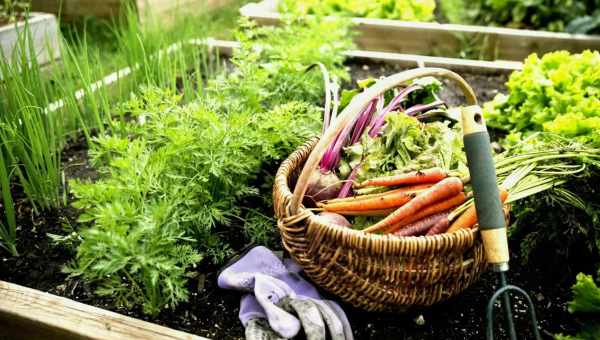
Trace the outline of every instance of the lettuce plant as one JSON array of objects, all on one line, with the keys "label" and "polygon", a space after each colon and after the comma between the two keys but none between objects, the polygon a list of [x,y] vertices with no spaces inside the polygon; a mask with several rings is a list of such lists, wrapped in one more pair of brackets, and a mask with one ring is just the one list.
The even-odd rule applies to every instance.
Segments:
[{"label": "lettuce plant", "polygon": [[572,289],[574,297],[572,301],[570,301],[568,306],[569,312],[587,316],[590,321],[584,324],[581,332],[574,336],[557,335],[556,340],[594,340],[600,338],[600,310],[600,288],[596,283],[591,275],[581,273],[577,275],[576,282]]},{"label": "lettuce plant", "polygon": [[540,58],[535,53],[525,60],[523,70],[512,74],[507,84],[509,95],[500,94],[493,101],[486,104],[484,110],[490,126],[517,133],[526,133],[530,131],[545,131],[560,134],[567,137],[574,137],[583,141],[592,140],[598,140],[598,133],[600,126],[600,52],[585,51],[580,54],[571,54],[565,51],[561,51],[546,54]]}]

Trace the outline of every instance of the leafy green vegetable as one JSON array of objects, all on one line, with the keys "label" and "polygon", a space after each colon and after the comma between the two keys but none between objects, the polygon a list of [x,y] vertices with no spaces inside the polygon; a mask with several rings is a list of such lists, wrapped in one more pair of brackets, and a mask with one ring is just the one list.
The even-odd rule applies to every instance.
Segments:
[{"label": "leafy green vegetable", "polygon": [[600,339],[600,325],[596,324],[590,325],[585,325],[583,330],[575,336],[567,336],[560,334],[554,337],[557,340],[595,340]]},{"label": "leafy green vegetable", "polygon": [[572,55],[565,51],[546,54],[541,58],[534,54],[526,59],[523,70],[512,74],[507,84],[509,92],[508,96],[500,94],[491,102],[485,104],[484,111],[490,126],[515,132],[546,131],[570,137],[578,137],[581,141],[598,140],[598,133],[600,126],[600,53],[588,51]]},{"label": "leafy green vegetable", "polygon": [[[268,243],[273,241],[274,222],[267,217],[273,210],[257,197],[264,187],[269,187],[273,177],[263,175],[262,169],[268,169],[321,129],[321,114],[317,106],[323,92],[321,75],[305,72],[307,66],[319,60],[341,79],[348,75],[342,68],[341,51],[351,45],[346,26],[316,19],[296,20],[288,19],[288,25],[281,28],[258,28],[246,21],[239,36],[243,46],[233,56],[234,70],[209,81],[200,100],[181,107],[181,96],[166,90],[148,88],[121,107],[121,117],[131,117],[129,121],[119,122],[123,128],[97,137],[91,147],[90,156],[101,177],[97,182],[76,181],[70,184],[77,201],[74,205],[83,210],[79,220],[90,227],[80,232],[81,240],[75,261],[65,270],[96,285],[98,294],[112,297],[117,304],[129,307],[142,304],[144,312],[152,315],[187,299],[186,277],[203,258],[207,263],[220,264],[245,242]],[[246,201],[253,201],[249,207],[241,206]],[[239,239],[231,236],[240,233]]]},{"label": "leafy green vegetable", "polygon": [[[534,54],[525,61],[524,69],[511,75],[508,83],[509,95],[499,95],[491,102],[484,104],[484,111],[488,125],[511,132],[502,143],[512,148],[516,143],[515,153],[531,149],[544,151],[557,143],[568,147],[581,148],[587,143],[597,146],[600,140],[597,128],[600,118],[600,53],[587,51],[572,55],[564,51],[547,54],[540,58]],[[591,262],[598,261],[597,251],[600,241],[600,203],[597,198],[598,187],[599,165],[586,157],[581,160],[586,166],[579,174],[557,189],[549,190],[516,203],[512,210],[515,222],[511,231],[512,238],[519,241],[523,261],[538,257],[545,258],[552,257],[553,268],[547,269],[577,270],[569,260],[578,256],[587,256]],[[538,131],[546,131],[565,137],[561,139],[527,138]],[[550,254],[544,249],[556,249]]]},{"label": "leafy green vegetable", "polygon": [[345,149],[345,161],[340,170],[342,176],[346,177],[349,168],[363,162],[356,179],[360,182],[366,179],[384,175],[388,175],[398,171],[404,172],[435,167],[456,170],[467,171],[466,160],[462,147],[462,136],[459,130],[449,128],[448,123],[434,122],[426,124],[419,122],[417,118],[408,116],[402,113],[394,113],[387,116],[385,127],[381,136],[377,138],[364,137],[360,143]]},{"label": "leafy green vegetable", "polygon": [[560,335],[556,336],[556,340],[594,340],[600,338],[600,324],[598,320],[600,317],[600,288],[594,281],[591,275],[586,275],[582,273],[577,275],[576,282],[572,289],[574,295],[573,300],[569,302],[569,313],[582,313],[591,316],[590,322],[586,323],[582,331],[575,336],[568,336]]},{"label": "leafy green vegetable", "polygon": [[369,1],[355,0],[285,0],[280,3],[280,11],[285,12],[292,12],[304,14],[329,15],[390,19],[396,19],[410,21],[433,21],[436,4],[434,0],[373,0]]},{"label": "leafy green vegetable", "polygon": [[591,275],[586,275],[581,273],[577,275],[577,283],[572,287],[574,295],[573,300],[569,304],[569,311],[572,313],[578,312],[585,313],[600,313],[600,287],[597,286]]},{"label": "leafy green vegetable", "polygon": [[455,23],[459,23],[501,26],[513,28],[544,30],[560,32],[567,30],[580,33],[590,33],[599,28],[593,20],[582,22],[583,18],[596,16],[598,12],[596,10],[600,5],[599,0],[530,0],[526,1],[518,0],[446,0],[441,2],[442,12],[448,21]]}]

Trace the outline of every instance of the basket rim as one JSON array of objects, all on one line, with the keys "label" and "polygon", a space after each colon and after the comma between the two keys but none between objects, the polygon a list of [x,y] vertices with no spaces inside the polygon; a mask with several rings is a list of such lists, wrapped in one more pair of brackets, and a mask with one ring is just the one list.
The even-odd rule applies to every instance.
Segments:
[{"label": "basket rim", "polygon": [[274,203],[287,205],[282,207],[275,207],[277,211],[284,211],[286,216],[278,216],[278,224],[285,224],[295,222],[299,219],[308,219],[307,228],[317,228],[316,232],[320,231],[323,238],[339,240],[340,247],[351,248],[375,254],[391,254],[413,256],[417,255],[430,254],[434,248],[440,252],[452,252],[472,247],[480,233],[478,228],[468,229],[462,229],[453,233],[446,233],[434,235],[408,236],[399,236],[388,234],[380,234],[366,233],[360,230],[325,222],[321,219],[310,209],[301,204],[298,214],[291,216],[289,206],[293,193],[288,180],[296,168],[303,166],[309,153],[319,141],[319,137],[314,137],[298,148],[281,164],[277,172],[274,187],[282,196],[283,200],[278,200]]}]

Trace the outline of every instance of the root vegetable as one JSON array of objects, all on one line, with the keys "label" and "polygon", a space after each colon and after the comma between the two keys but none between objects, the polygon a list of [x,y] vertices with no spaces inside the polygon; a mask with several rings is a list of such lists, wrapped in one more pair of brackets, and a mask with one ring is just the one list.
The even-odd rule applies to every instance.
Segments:
[{"label": "root vegetable", "polygon": [[428,231],[440,221],[447,220],[448,214],[447,212],[432,215],[418,221],[410,224],[400,229],[393,233],[393,235],[398,236],[414,236],[422,234]]},{"label": "root vegetable", "polygon": [[[460,229],[467,229],[471,228],[477,224],[477,214],[475,204],[473,204],[466,210],[452,223],[446,233],[451,233],[456,231]],[[509,193],[504,189],[500,188],[500,199],[503,204],[508,197]]]},{"label": "root vegetable", "polygon": [[450,222],[447,215],[444,218],[440,219],[427,231],[426,236],[430,236],[443,233],[447,230],[450,224]]},{"label": "root vegetable", "polygon": [[447,177],[447,175],[445,171],[439,168],[434,168],[407,173],[397,175],[380,177],[367,180],[361,183],[358,187],[375,186],[387,186],[409,185],[427,183],[436,183]]},{"label": "root vegetable", "polygon": [[323,204],[317,205],[327,211],[337,212],[338,211],[365,211],[380,210],[399,207],[407,203],[417,195],[416,193],[394,192],[386,195],[378,196],[366,199],[356,200],[348,202],[332,203]]},{"label": "root vegetable", "polygon": [[365,233],[370,233],[384,230],[394,224],[399,222],[408,217],[415,214],[420,210],[425,208],[427,206],[458,194],[463,190],[463,183],[458,177],[450,177],[444,179],[425,191],[417,195],[415,198],[375,224],[363,230]]},{"label": "root vegetable", "polygon": [[343,216],[339,214],[330,212],[322,212],[317,215],[319,219],[321,219],[323,222],[338,225],[344,227],[351,227],[351,223]]},{"label": "root vegetable", "polygon": [[305,196],[309,197],[311,199],[315,202],[335,198],[338,194],[341,188],[342,183],[341,182],[335,173],[332,172],[322,173],[320,169],[315,169],[311,175],[308,186]]}]

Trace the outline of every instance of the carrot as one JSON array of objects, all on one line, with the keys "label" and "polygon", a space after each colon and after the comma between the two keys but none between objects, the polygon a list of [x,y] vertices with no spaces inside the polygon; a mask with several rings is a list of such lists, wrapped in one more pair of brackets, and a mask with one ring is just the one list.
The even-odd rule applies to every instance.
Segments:
[{"label": "carrot", "polygon": [[440,219],[427,231],[426,235],[429,236],[444,233],[448,228],[450,224],[450,222],[447,215],[445,217]]},{"label": "carrot", "polygon": [[402,206],[386,217],[373,225],[363,230],[363,231],[369,233],[384,230],[388,227],[397,223],[410,216],[415,214],[420,210],[427,206],[458,194],[463,190],[463,183],[458,177],[450,177],[444,179],[425,191],[417,195],[416,197],[406,204]]},{"label": "carrot", "polygon": [[358,187],[375,186],[386,186],[405,185],[412,184],[435,183],[447,177],[447,175],[445,171],[439,168],[434,168],[430,169],[422,170],[396,175],[380,177],[369,179],[359,184]]},{"label": "carrot", "polygon": [[414,215],[410,216],[396,224],[392,226],[389,230],[391,232],[395,231],[409,224],[413,223],[426,217],[431,215],[449,210],[455,207],[460,205],[465,202],[467,197],[464,192],[461,192],[456,195],[448,199],[440,201],[427,207],[423,209],[419,212]]},{"label": "carrot", "polygon": [[354,210],[348,210],[336,211],[336,213],[341,215],[348,216],[386,216],[393,212],[396,209],[392,208],[391,209],[369,210],[360,211]]},{"label": "carrot", "polygon": [[317,204],[318,208],[328,204],[338,203],[355,202],[359,200],[370,199],[370,198],[379,197],[394,193],[417,193],[429,188],[434,184],[421,184],[417,185],[404,187],[383,192],[370,194],[360,195],[350,197],[342,198],[336,198],[319,202]]},{"label": "carrot", "polygon": [[343,211],[364,211],[381,210],[391,208],[395,208],[404,205],[416,196],[416,193],[410,193],[399,192],[386,195],[374,197],[362,200],[357,200],[350,202],[346,202],[326,204],[319,206],[326,211],[334,212]]},{"label": "carrot", "polygon": [[448,220],[448,212],[438,213],[427,217],[416,222],[412,223],[397,231],[393,233],[393,235],[400,236],[413,236],[421,234],[428,231],[434,226],[441,220]]},{"label": "carrot", "polygon": [[[475,204],[473,204],[463,212],[450,226],[447,231],[447,233],[451,233],[456,231],[460,229],[465,229],[472,228],[477,222],[477,214]],[[501,202],[505,202],[508,196],[508,191],[501,188],[500,191],[500,198]]]}]

